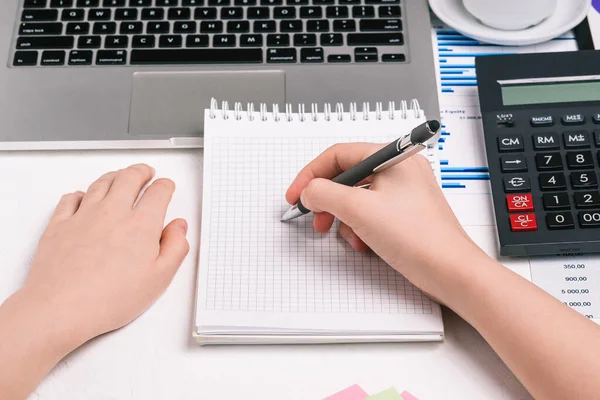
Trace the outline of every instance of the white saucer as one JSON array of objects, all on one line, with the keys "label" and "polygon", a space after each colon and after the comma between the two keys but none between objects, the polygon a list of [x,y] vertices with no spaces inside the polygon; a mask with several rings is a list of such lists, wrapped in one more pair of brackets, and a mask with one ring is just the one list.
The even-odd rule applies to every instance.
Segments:
[{"label": "white saucer", "polygon": [[500,30],[486,26],[470,14],[464,6],[462,0],[429,0],[430,7],[439,19],[460,33],[482,42],[501,45],[518,46],[529,45],[547,41],[561,35],[577,26],[587,16],[592,0],[558,0],[557,8],[553,14],[538,25],[520,31],[510,31]]}]

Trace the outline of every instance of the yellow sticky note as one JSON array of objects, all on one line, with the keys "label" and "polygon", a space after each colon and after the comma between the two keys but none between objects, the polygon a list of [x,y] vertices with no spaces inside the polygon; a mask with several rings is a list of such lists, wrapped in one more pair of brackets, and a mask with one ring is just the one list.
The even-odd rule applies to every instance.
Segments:
[{"label": "yellow sticky note", "polygon": [[380,393],[379,393],[369,397],[365,400],[403,400],[403,399],[396,389],[392,387]]}]

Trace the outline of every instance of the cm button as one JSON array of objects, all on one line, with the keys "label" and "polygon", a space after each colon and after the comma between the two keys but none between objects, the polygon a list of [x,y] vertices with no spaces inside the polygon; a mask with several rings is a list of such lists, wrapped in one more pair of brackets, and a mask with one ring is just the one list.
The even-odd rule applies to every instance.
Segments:
[{"label": "cm button", "polygon": [[498,148],[500,152],[520,152],[524,150],[524,145],[522,136],[518,135],[504,135],[498,137]]}]

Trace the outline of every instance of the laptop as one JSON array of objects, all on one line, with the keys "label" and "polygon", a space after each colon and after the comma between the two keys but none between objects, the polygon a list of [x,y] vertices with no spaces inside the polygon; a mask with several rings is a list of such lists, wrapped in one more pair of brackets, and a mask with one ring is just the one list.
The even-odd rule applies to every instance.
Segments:
[{"label": "laptop", "polygon": [[427,0],[7,0],[0,10],[0,54],[7,59],[0,70],[0,150],[202,147],[203,110],[209,107],[211,97],[230,102],[278,104],[281,111],[288,102],[296,111],[299,104],[317,104],[320,111],[326,103],[368,103],[374,109],[378,101],[386,107],[390,101],[416,98],[433,119],[439,114]]}]

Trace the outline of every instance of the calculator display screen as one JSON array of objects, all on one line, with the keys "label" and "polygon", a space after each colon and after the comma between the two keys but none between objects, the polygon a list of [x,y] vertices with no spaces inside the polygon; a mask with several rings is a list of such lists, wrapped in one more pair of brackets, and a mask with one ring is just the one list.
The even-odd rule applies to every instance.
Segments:
[{"label": "calculator display screen", "polygon": [[600,81],[586,81],[584,82],[539,83],[535,84],[513,85],[501,86],[503,105],[507,106],[533,104],[558,103],[600,101]]}]

